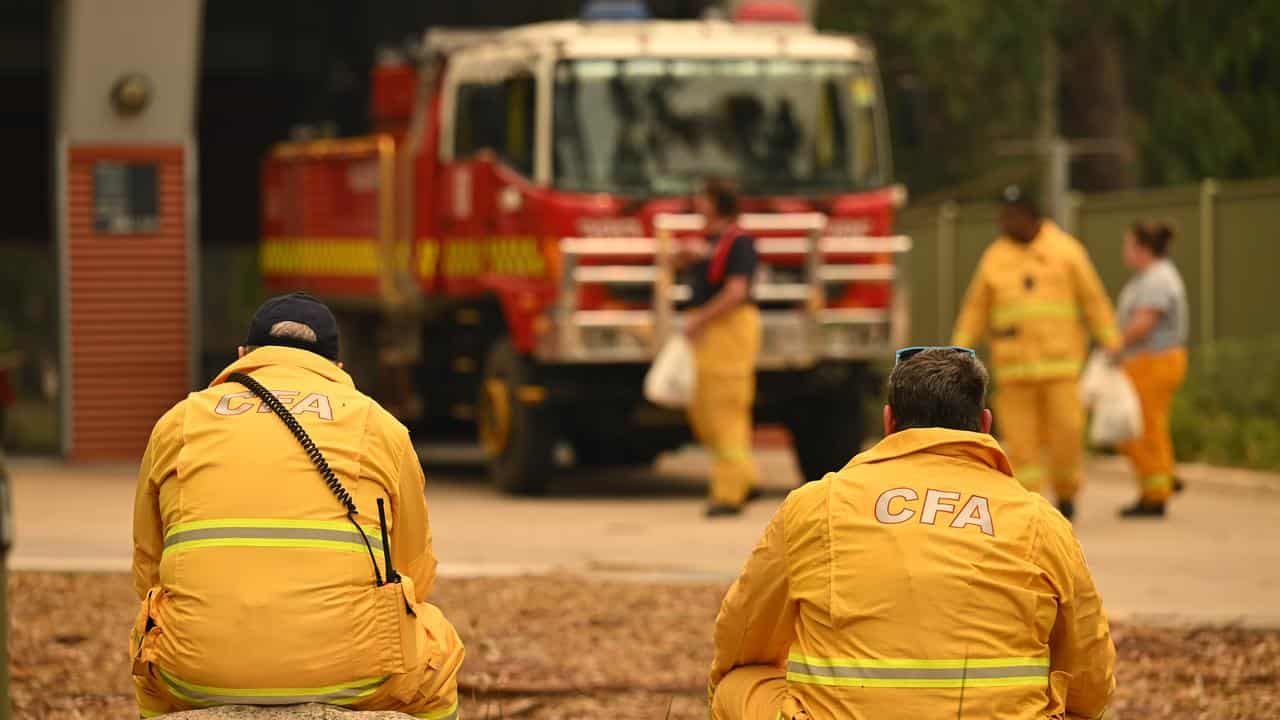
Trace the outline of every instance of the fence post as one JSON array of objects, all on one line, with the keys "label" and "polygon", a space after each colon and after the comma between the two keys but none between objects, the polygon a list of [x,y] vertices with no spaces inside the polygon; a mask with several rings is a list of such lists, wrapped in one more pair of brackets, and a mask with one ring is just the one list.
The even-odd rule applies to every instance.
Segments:
[{"label": "fence post", "polygon": [[940,207],[938,217],[937,240],[937,253],[938,333],[943,336],[938,342],[947,342],[946,337],[951,334],[947,332],[955,312],[955,264],[956,226],[958,214],[957,204],[953,201],[946,201]]},{"label": "fence post", "polygon": [[[12,716],[12,708],[10,695],[9,650],[8,570],[7,565],[9,550],[12,544],[13,533],[10,483],[4,463],[4,451],[0,446],[0,720],[10,720]],[[4,429],[0,425],[0,433]]]},{"label": "fence post", "polygon": [[1215,264],[1216,254],[1216,200],[1219,193],[1219,184],[1214,178],[1206,178],[1201,182],[1199,211],[1200,227],[1200,295],[1201,343],[1212,342],[1216,336],[1215,320],[1216,310]]},{"label": "fence post", "polygon": [[1078,238],[1080,237],[1080,214],[1081,208],[1084,202],[1084,197],[1082,193],[1073,191],[1066,194],[1064,205],[1063,215],[1064,229],[1070,234]]}]

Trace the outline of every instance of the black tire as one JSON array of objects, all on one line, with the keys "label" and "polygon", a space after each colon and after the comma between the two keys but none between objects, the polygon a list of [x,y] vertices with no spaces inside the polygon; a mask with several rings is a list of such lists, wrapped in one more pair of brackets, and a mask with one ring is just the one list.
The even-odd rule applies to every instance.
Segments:
[{"label": "black tire", "polygon": [[521,355],[506,338],[494,343],[487,355],[477,403],[477,422],[481,443],[488,459],[489,474],[496,487],[513,494],[536,495],[545,493],[554,473],[554,448],[558,435],[554,414],[547,405],[544,390],[537,384],[536,369],[530,361]]},{"label": "black tire", "polygon": [[344,369],[352,378],[357,388],[376,400],[384,400],[381,383],[382,378],[378,364],[377,339],[377,329],[382,321],[379,317],[366,313],[339,310],[335,314],[344,351],[340,358],[344,365]]},{"label": "black tire", "polygon": [[861,450],[866,430],[866,423],[863,406],[865,387],[854,378],[825,394],[807,396],[797,401],[785,420],[792,437],[793,448],[805,482],[819,480],[826,474],[840,469]]}]

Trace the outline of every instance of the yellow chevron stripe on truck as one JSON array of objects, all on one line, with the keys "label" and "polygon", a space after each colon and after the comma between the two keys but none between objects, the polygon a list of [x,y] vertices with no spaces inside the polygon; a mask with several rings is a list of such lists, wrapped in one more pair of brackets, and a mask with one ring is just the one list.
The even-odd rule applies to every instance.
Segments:
[{"label": "yellow chevron stripe on truck", "polygon": [[355,238],[304,237],[269,237],[264,240],[260,249],[260,265],[263,272],[268,275],[359,276],[373,276],[378,273],[379,263],[378,249],[373,237]]},{"label": "yellow chevron stripe on truck", "polygon": [[[538,237],[526,235],[479,238],[456,237],[440,240],[428,237],[418,238],[415,273],[421,279],[429,279],[439,274],[452,279],[474,277],[487,272],[500,275],[539,278],[548,275],[546,259],[543,255]],[[298,236],[265,238],[260,248],[260,266],[265,275],[327,276],[377,276],[380,263],[379,249],[373,237],[347,238]],[[397,248],[396,261],[403,266],[409,266],[408,247]]]}]

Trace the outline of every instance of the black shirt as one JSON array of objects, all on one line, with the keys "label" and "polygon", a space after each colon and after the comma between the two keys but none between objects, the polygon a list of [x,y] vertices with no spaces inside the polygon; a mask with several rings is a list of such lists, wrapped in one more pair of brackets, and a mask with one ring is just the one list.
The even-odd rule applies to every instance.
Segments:
[{"label": "black shirt", "polygon": [[719,282],[713,284],[708,276],[716,251],[716,246],[720,238],[717,234],[707,238],[711,245],[711,257],[697,262],[687,268],[685,282],[691,287],[691,298],[685,307],[700,307],[708,302],[723,289],[724,285],[730,277],[739,276],[746,277],[749,283],[755,274],[758,261],[754,238],[747,235],[738,235],[733,241],[727,257],[724,273]]}]

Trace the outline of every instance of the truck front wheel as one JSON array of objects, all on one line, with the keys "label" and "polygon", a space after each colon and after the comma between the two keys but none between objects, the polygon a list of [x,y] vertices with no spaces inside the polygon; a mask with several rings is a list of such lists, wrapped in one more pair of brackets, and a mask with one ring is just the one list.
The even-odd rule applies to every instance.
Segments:
[{"label": "truck front wheel", "polygon": [[487,356],[477,404],[478,438],[487,457],[491,479],[498,488],[511,493],[532,495],[545,493],[554,469],[554,448],[557,432],[553,414],[546,404],[546,390],[537,383],[536,369],[528,359],[522,356],[507,339],[496,342]]},{"label": "truck front wheel", "polygon": [[785,423],[792,437],[793,448],[805,482],[820,480],[826,473],[838,471],[855,455],[860,452],[866,431],[866,424],[863,405],[866,384],[860,373],[854,372],[825,393],[811,394],[798,398],[785,417]]}]

